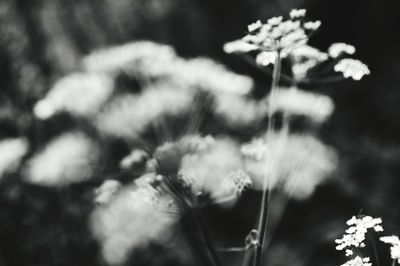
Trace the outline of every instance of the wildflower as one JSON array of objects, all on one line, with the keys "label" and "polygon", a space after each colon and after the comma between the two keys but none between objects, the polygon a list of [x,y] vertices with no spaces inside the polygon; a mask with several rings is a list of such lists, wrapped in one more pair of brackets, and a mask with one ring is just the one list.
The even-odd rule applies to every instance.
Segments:
[{"label": "wildflower", "polygon": [[311,21],[309,22],[304,23],[304,28],[311,31],[316,31],[321,25],[321,21],[317,21],[319,20],[312,22]]},{"label": "wildflower", "polygon": [[339,250],[345,250],[347,254],[349,249],[353,248],[365,247],[365,242],[364,244],[366,233],[370,228],[376,232],[382,232],[383,230],[381,225],[382,221],[381,218],[373,218],[370,216],[365,216],[358,218],[354,216],[346,222],[349,227],[345,232],[342,238],[334,240],[337,244],[336,249]]},{"label": "wildflower", "polygon": [[372,264],[369,257],[364,257],[356,256],[355,258],[351,259],[345,263],[340,266],[372,266]]},{"label": "wildflower", "polygon": [[102,106],[111,95],[113,91],[113,82],[108,76],[100,74],[86,73],[75,73],[67,76],[56,82],[44,99],[40,100],[34,107],[34,113],[37,118],[45,120],[59,112],[64,111],[68,112],[74,115],[80,116],[91,117],[97,113]]},{"label": "wildflower", "polygon": [[260,20],[256,21],[256,22],[249,25],[248,26],[248,31],[251,32],[256,30],[262,27],[262,24]]},{"label": "wildflower", "polygon": [[306,14],[306,9],[292,9],[290,12],[290,17],[291,19],[295,19],[304,18]]},{"label": "wildflower", "polygon": [[88,55],[84,58],[82,63],[85,70],[92,72],[104,72],[114,74],[134,68],[137,68],[139,71],[148,69],[151,67],[157,67],[157,63],[163,65],[164,62],[172,62],[177,58],[174,50],[171,46],[158,44],[150,41],[139,41],[104,49],[98,50]]},{"label": "wildflower", "polygon": [[288,135],[276,133],[278,134],[272,134],[266,139],[256,139],[250,143],[241,147],[245,157],[245,169],[252,178],[255,189],[263,189],[265,179],[269,189],[277,188],[281,188],[289,195],[299,199],[304,199],[311,195],[318,185],[326,179],[328,175],[332,173],[335,168],[337,159],[335,152],[311,136],[301,135]]},{"label": "wildflower", "polygon": [[21,161],[23,156],[27,153],[29,145],[26,139],[20,138],[14,138],[12,139],[5,139],[0,142],[0,179],[6,173],[14,171],[19,165]]},{"label": "wildflower", "polygon": [[145,163],[145,162],[148,158],[148,154],[144,150],[138,149],[133,149],[130,154],[125,157],[121,160],[120,165],[121,168],[126,170],[131,168]]},{"label": "wildflower", "polygon": [[391,258],[394,260],[397,260],[398,263],[400,263],[400,241],[398,237],[393,235],[392,236],[388,236],[380,237],[379,240],[383,242],[391,245],[390,250],[391,254]]},{"label": "wildflower", "polygon": [[272,52],[265,51],[260,53],[259,53],[256,58],[257,65],[258,64],[262,66],[267,66],[275,63],[276,54]]},{"label": "wildflower", "polygon": [[150,125],[165,115],[177,115],[189,110],[192,104],[194,96],[194,92],[189,90],[181,90],[169,87],[153,88],[155,87],[146,89],[143,93],[136,95],[129,94],[121,95],[112,100],[95,119],[95,123],[98,129],[106,134],[128,139],[135,139]]},{"label": "wildflower", "polygon": [[[264,24],[259,21],[248,26],[249,33],[240,40],[246,42],[251,45],[258,47],[257,51],[267,51],[271,52],[281,50],[283,53],[296,46],[307,43],[308,36],[320,26],[321,22],[319,21],[302,23],[302,20],[306,11],[303,9],[299,10],[292,10],[290,14],[291,20],[284,21],[282,16],[271,18]],[[239,43],[235,41],[227,46],[229,52],[244,52],[241,48],[245,45],[240,46],[234,45]]]},{"label": "wildflower", "polygon": [[233,142],[225,140],[218,140],[206,150],[190,154],[185,155],[182,159],[180,170],[180,178],[184,180],[185,184],[190,185],[194,190],[194,194],[200,195],[198,194],[210,195],[212,200],[217,202],[221,199],[228,198],[233,198],[241,193],[243,190],[251,185],[251,181],[249,177],[242,169],[242,163],[239,151],[239,147]]},{"label": "wildflower", "polygon": [[258,48],[258,46],[251,44],[243,40],[238,40],[230,42],[224,44],[223,48],[224,52],[229,54],[234,53],[245,53],[259,49]]},{"label": "wildflower", "polygon": [[250,97],[245,97],[238,95],[224,93],[226,94],[219,94],[215,95],[213,110],[216,116],[229,126],[236,128],[249,126],[255,123],[260,122],[267,116],[267,106],[264,101],[251,99]]},{"label": "wildflower", "polygon": [[318,123],[325,121],[332,113],[334,109],[334,105],[331,99],[326,96],[304,91],[293,88],[288,89],[281,89],[277,90],[274,94],[274,111],[280,111],[291,116],[300,115],[305,116]]},{"label": "wildflower", "polygon": [[[135,184],[129,184],[114,194],[114,195],[106,205],[98,205],[92,213],[90,219],[91,230],[95,238],[99,241],[103,257],[107,263],[114,265],[122,264],[128,257],[131,251],[135,248],[145,247],[152,242],[165,243],[170,239],[170,231],[171,227],[177,218],[165,208],[169,203],[170,199],[162,196],[148,186],[139,186]],[[148,225],[151,220],[151,226]]]},{"label": "wildflower", "polygon": [[346,58],[341,60],[334,66],[334,70],[337,72],[342,72],[344,77],[347,78],[351,77],[351,78],[355,80],[359,80],[365,75],[369,75],[370,71],[367,66],[360,61],[359,60]]},{"label": "wildflower", "polygon": [[25,170],[27,174],[27,180],[32,183],[47,186],[61,186],[81,182],[88,179],[94,174],[99,155],[99,151],[93,140],[82,133],[78,132],[67,132],[53,140],[41,151],[31,159],[28,162]]},{"label": "wildflower", "polygon": [[107,204],[111,199],[114,195],[114,194],[118,192],[121,187],[121,183],[116,180],[108,179],[110,180],[105,180],[101,186],[95,189],[95,202],[99,204]]},{"label": "wildflower", "polygon": [[336,58],[343,54],[349,54],[351,55],[355,53],[355,47],[352,45],[351,45],[344,43],[333,43],[328,49],[328,53],[332,58]]}]

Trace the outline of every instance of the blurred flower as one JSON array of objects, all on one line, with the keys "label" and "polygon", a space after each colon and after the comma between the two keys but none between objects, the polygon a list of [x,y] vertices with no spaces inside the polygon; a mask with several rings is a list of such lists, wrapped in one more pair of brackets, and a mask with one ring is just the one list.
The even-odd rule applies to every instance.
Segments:
[{"label": "blurred flower", "polygon": [[251,185],[251,181],[247,174],[242,171],[243,166],[238,145],[231,141],[225,140],[218,140],[206,150],[192,154],[188,154],[183,156],[180,169],[180,177],[185,183],[193,189],[195,194],[210,194],[212,199],[216,201],[227,198],[233,198],[240,194],[244,188]]},{"label": "blurred flower", "polygon": [[380,237],[379,240],[383,242],[391,245],[390,249],[391,257],[393,260],[397,260],[398,263],[400,263],[400,241],[398,237],[393,235],[392,236],[388,236]]},{"label": "blurred flower", "polygon": [[48,119],[58,112],[62,111],[66,111],[74,115],[83,116],[92,116],[97,113],[100,108],[110,96],[113,90],[113,83],[111,79],[105,75],[89,73],[73,73],[61,79],[53,86],[44,99],[40,100],[34,107],[34,115],[40,119]]},{"label": "blurred flower", "polygon": [[120,163],[120,167],[123,169],[127,170],[131,168],[136,166],[141,165],[148,159],[148,153],[143,150],[139,149],[133,149],[130,154],[123,158]]},{"label": "blurred flower", "polygon": [[239,94],[247,94],[253,88],[253,81],[250,77],[234,73],[230,71],[224,66],[210,59],[204,58],[194,58],[196,59],[187,60],[185,64],[182,65],[178,73],[177,78],[182,80],[193,88],[199,87],[204,90],[212,92],[227,92]]},{"label": "blurred flower", "polygon": [[242,151],[245,158],[246,170],[252,178],[256,189],[263,189],[264,178],[269,189],[277,188],[281,188],[289,195],[299,199],[303,199],[309,197],[318,185],[326,179],[328,175],[332,173],[336,167],[337,159],[335,152],[330,148],[326,146],[313,137],[305,135],[288,135],[281,133],[269,135],[267,139],[256,139],[250,143],[242,146]]},{"label": "blurred flower", "polygon": [[223,119],[224,122],[231,126],[237,127],[244,126],[248,126],[256,123],[262,121],[267,115],[267,104],[263,101],[257,101],[247,97],[230,93],[220,93],[215,95],[215,100],[214,112]]},{"label": "blurred flower", "polygon": [[0,179],[5,174],[16,170],[19,165],[22,158],[28,151],[29,145],[26,139],[20,138],[15,138],[11,139],[4,139],[0,141]]},{"label": "blurred flower", "polygon": [[277,90],[274,94],[274,111],[280,111],[291,116],[302,115],[307,117],[317,123],[321,123],[325,121],[332,113],[334,109],[334,105],[331,99],[327,96],[322,95],[304,91],[294,88],[287,89],[281,89]]},{"label": "blurred flower", "polygon": [[333,43],[328,49],[328,53],[332,58],[336,58],[343,54],[349,54],[351,55],[355,53],[355,51],[356,51],[354,46],[344,43]]},{"label": "blurred flower", "polygon": [[143,93],[135,95],[129,94],[121,95],[112,100],[97,117],[95,122],[99,130],[110,135],[128,139],[135,139],[149,126],[166,116],[171,115],[180,115],[190,109],[192,105],[194,97],[194,92],[189,90],[183,90],[167,87],[159,88],[147,88]]},{"label": "blurred flower", "polygon": [[95,189],[95,202],[99,204],[107,204],[111,200],[115,193],[117,193],[121,187],[121,183],[119,181],[110,179],[109,180],[105,180],[101,186]]},{"label": "blurred flower", "polygon": [[68,132],[70,133],[65,133],[53,140],[41,151],[28,161],[26,170],[27,180],[32,183],[48,186],[61,186],[84,181],[92,176],[97,166],[96,164],[99,156],[99,152],[98,148],[90,138],[79,132]]},{"label": "blurred flower", "polygon": [[355,80],[359,80],[365,75],[369,75],[370,71],[367,66],[360,61],[355,59],[346,58],[341,60],[334,66],[334,70],[337,72],[342,72],[344,77],[347,78],[351,77],[351,78]]},{"label": "blurred flower", "polygon": [[[148,71],[154,69],[158,65],[165,66],[165,62],[170,62],[176,59],[176,55],[174,49],[167,45],[158,44],[150,41],[139,41],[116,46],[114,47],[101,49],[86,56],[83,60],[84,69],[90,71],[99,72],[116,73],[130,69],[135,68],[139,71]],[[163,71],[169,70],[167,68]]]},{"label": "blurred flower", "polygon": [[100,205],[95,209],[91,215],[91,225],[92,231],[97,240],[100,242],[103,256],[107,263],[112,264],[121,264],[126,260],[132,249],[145,246],[152,242],[166,242],[170,234],[170,228],[176,219],[171,215],[156,206],[163,203],[167,200],[157,196],[157,201],[152,200],[154,195],[150,187],[133,185],[129,185],[120,190],[111,200],[107,205]]}]

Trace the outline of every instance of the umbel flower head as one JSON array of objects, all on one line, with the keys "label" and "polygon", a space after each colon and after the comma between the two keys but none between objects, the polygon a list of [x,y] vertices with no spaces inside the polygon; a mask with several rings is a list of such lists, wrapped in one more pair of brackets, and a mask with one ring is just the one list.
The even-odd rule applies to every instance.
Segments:
[{"label": "umbel flower head", "polygon": [[400,263],[400,240],[398,236],[392,235],[393,236],[388,236],[380,237],[379,240],[383,242],[391,245],[390,250],[391,257],[393,260],[397,260],[398,263]]},{"label": "umbel flower head", "polygon": [[154,172],[160,176],[155,187],[172,198],[178,211],[183,211],[188,208],[199,207],[209,204],[220,203],[234,199],[252,184],[250,178],[242,169],[242,164],[238,145],[231,141],[223,140],[215,140],[210,137],[188,136],[178,141],[167,143],[159,147],[154,154],[155,167]]},{"label": "umbel flower head", "polygon": [[[354,216],[346,222],[349,227],[346,231],[342,238],[334,240],[337,244],[336,249],[339,250],[350,250],[353,248],[360,248],[365,247],[365,237],[368,230],[371,229],[378,233],[383,231],[382,225],[381,227],[382,219],[380,218],[374,218],[370,216],[366,216],[358,217]],[[351,254],[348,251],[347,254]]]},{"label": "umbel flower head", "polygon": [[345,223],[349,226],[342,238],[334,240],[337,244],[336,249],[341,251],[343,250],[346,256],[351,258],[340,266],[372,266],[372,264],[369,257],[363,257],[360,255],[355,255],[360,253],[359,249],[366,247],[365,241],[367,232],[370,230],[377,232],[383,232],[382,222],[382,218],[374,218],[370,216],[354,216]]},{"label": "umbel flower head", "polygon": [[318,29],[321,23],[320,21],[311,22],[307,22],[304,20],[306,12],[305,8],[300,10],[292,10],[290,13],[290,19],[284,21],[282,16],[270,18],[263,24],[259,19],[257,22],[253,23],[248,26],[248,32],[245,36],[238,40],[225,44],[224,48],[225,52],[230,53],[255,51],[264,52],[271,52],[279,50],[286,51],[300,44],[304,44],[310,35]]},{"label": "umbel flower head", "polygon": [[[353,55],[356,50],[354,46],[341,42],[332,44],[329,48],[327,53],[321,51],[307,44],[309,38],[321,25],[321,21],[305,22],[306,9],[300,9],[290,11],[290,19],[284,21],[282,17],[273,17],[263,24],[260,20],[248,26],[248,33],[241,39],[226,43],[223,50],[227,53],[243,54],[248,53],[255,55],[255,60],[258,66],[264,67],[275,63],[278,51],[281,59],[286,59],[290,61],[292,73],[287,74],[283,73],[288,78],[295,82],[310,82],[317,78],[330,81],[340,80],[344,78],[351,78],[355,80],[359,80],[365,75],[371,74],[368,67],[358,60],[343,57],[347,55]],[[341,79],[338,77],[319,77],[317,66],[322,66],[334,71],[342,74]],[[321,71],[321,74],[325,74],[330,71]]]},{"label": "umbel flower head", "polygon": [[325,180],[335,169],[337,160],[336,155],[332,149],[326,146],[313,137],[305,135],[287,135],[283,133],[270,134],[266,139],[256,139],[250,143],[243,145],[241,150],[245,158],[246,171],[249,173],[253,180],[255,189],[263,189],[263,184],[266,183],[269,189],[282,188],[285,193],[298,199],[304,199],[310,196],[319,184]]}]

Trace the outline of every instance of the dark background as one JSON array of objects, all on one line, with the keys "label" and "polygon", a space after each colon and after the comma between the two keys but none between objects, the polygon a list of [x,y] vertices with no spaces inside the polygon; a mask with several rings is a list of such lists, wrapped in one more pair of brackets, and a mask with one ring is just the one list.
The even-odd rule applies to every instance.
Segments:
[{"label": "dark background", "polygon": [[[27,136],[36,148],[46,141],[46,130],[33,118],[32,109],[34,103],[45,95],[55,80],[70,72],[79,70],[79,59],[94,49],[144,39],[171,44],[182,57],[205,56],[221,61],[235,71],[251,75],[260,84],[268,84],[269,78],[236,56],[223,54],[222,47],[224,43],[240,37],[248,24],[256,20],[288,13],[291,8],[307,8],[308,18],[322,20],[322,29],[311,39],[311,44],[325,51],[332,42],[346,42],[354,45],[357,49],[356,56],[368,65],[372,74],[359,82],[347,81],[312,88],[332,96],[336,106],[335,113],[321,131],[321,138],[337,150],[340,160],[336,174],[309,199],[302,201],[290,201],[283,216],[266,257],[266,265],[339,265],[344,262],[343,256],[335,251],[333,240],[341,234],[348,218],[360,212],[383,218],[388,234],[400,234],[400,87],[400,28],[400,1],[356,0],[280,0],[274,1],[246,0],[72,0],[3,0],[0,4],[0,138]],[[98,244],[90,235],[85,221],[92,207],[91,185],[81,185],[58,189],[48,189],[25,184],[16,175],[0,181],[0,265],[102,265]],[[218,236],[234,240],[243,239],[254,217],[242,210],[249,207],[244,198],[233,210],[211,211],[210,219]],[[143,250],[136,250],[135,260],[128,261],[125,265],[180,265],[179,256],[157,245]],[[385,250],[380,250],[383,257],[389,257]],[[381,257],[382,265],[390,262]],[[235,261],[236,254],[229,257]]]}]

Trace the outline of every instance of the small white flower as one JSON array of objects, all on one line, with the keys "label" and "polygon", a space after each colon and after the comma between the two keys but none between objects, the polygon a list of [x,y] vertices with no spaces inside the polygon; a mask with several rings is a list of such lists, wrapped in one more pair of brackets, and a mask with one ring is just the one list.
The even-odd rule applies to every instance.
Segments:
[{"label": "small white flower", "polygon": [[400,240],[397,236],[391,235],[393,236],[388,236],[380,237],[379,240],[383,242],[391,245],[390,250],[391,254],[391,258],[398,261],[399,264],[400,262]]},{"label": "small white flower", "polygon": [[328,48],[328,52],[329,54],[332,58],[336,58],[340,55],[344,53],[344,54],[348,54],[350,55],[354,54],[356,50],[354,46],[344,43],[334,43]]},{"label": "small white flower", "polygon": [[290,12],[290,18],[293,19],[297,19],[305,17],[306,13],[306,9],[292,9]]},{"label": "small white flower", "polygon": [[249,25],[248,26],[248,31],[251,32],[256,30],[262,27],[262,24],[260,20],[257,20],[257,21]]},{"label": "small white flower", "polygon": [[283,18],[282,16],[277,16],[279,17],[273,17],[269,19],[268,19],[267,23],[272,26],[276,26],[280,24],[281,23]]},{"label": "small white flower", "polygon": [[276,52],[271,52],[266,51],[259,53],[256,58],[257,65],[258,64],[262,66],[267,66],[275,63],[276,56]]},{"label": "small white flower", "polygon": [[348,257],[353,255],[353,251],[350,249],[346,249],[345,252],[345,256],[347,256]]},{"label": "small white flower", "polygon": [[346,58],[341,60],[334,66],[334,70],[337,72],[342,72],[344,77],[347,78],[351,77],[351,78],[355,80],[359,80],[365,75],[369,75],[370,73],[369,67],[360,61],[355,59]]},{"label": "small white flower", "polygon": [[95,202],[102,205],[103,204],[107,204],[112,198],[115,193],[118,192],[121,187],[121,183],[116,180],[109,179],[109,180],[104,181],[102,185],[99,187],[95,189]]},{"label": "small white flower", "polygon": [[234,53],[245,53],[259,49],[258,48],[258,46],[251,44],[243,40],[239,39],[240,40],[237,40],[224,44],[223,48],[224,52],[229,54]]},{"label": "small white flower", "polygon": [[314,31],[318,29],[321,25],[321,21],[318,20],[314,22],[309,21],[311,22],[308,22],[304,23],[304,28],[308,30]]},{"label": "small white flower", "polygon": [[344,232],[346,232],[341,239],[337,239],[334,241],[338,244],[336,247],[337,250],[345,250],[352,247],[366,247],[364,242],[366,233],[367,233],[368,229],[372,229],[376,232],[381,232],[383,229],[381,225],[382,221],[381,218],[374,218],[370,216],[364,216],[360,218],[354,216],[346,222],[350,227]]},{"label": "small white flower", "polygon": [[372,262],[371,264],[370,261],[369,257],[365,257],[363,258],[359,256],[354,257],[356,258],[350,260],[343,264],[341,265],[344,266],[372,266]]}]

